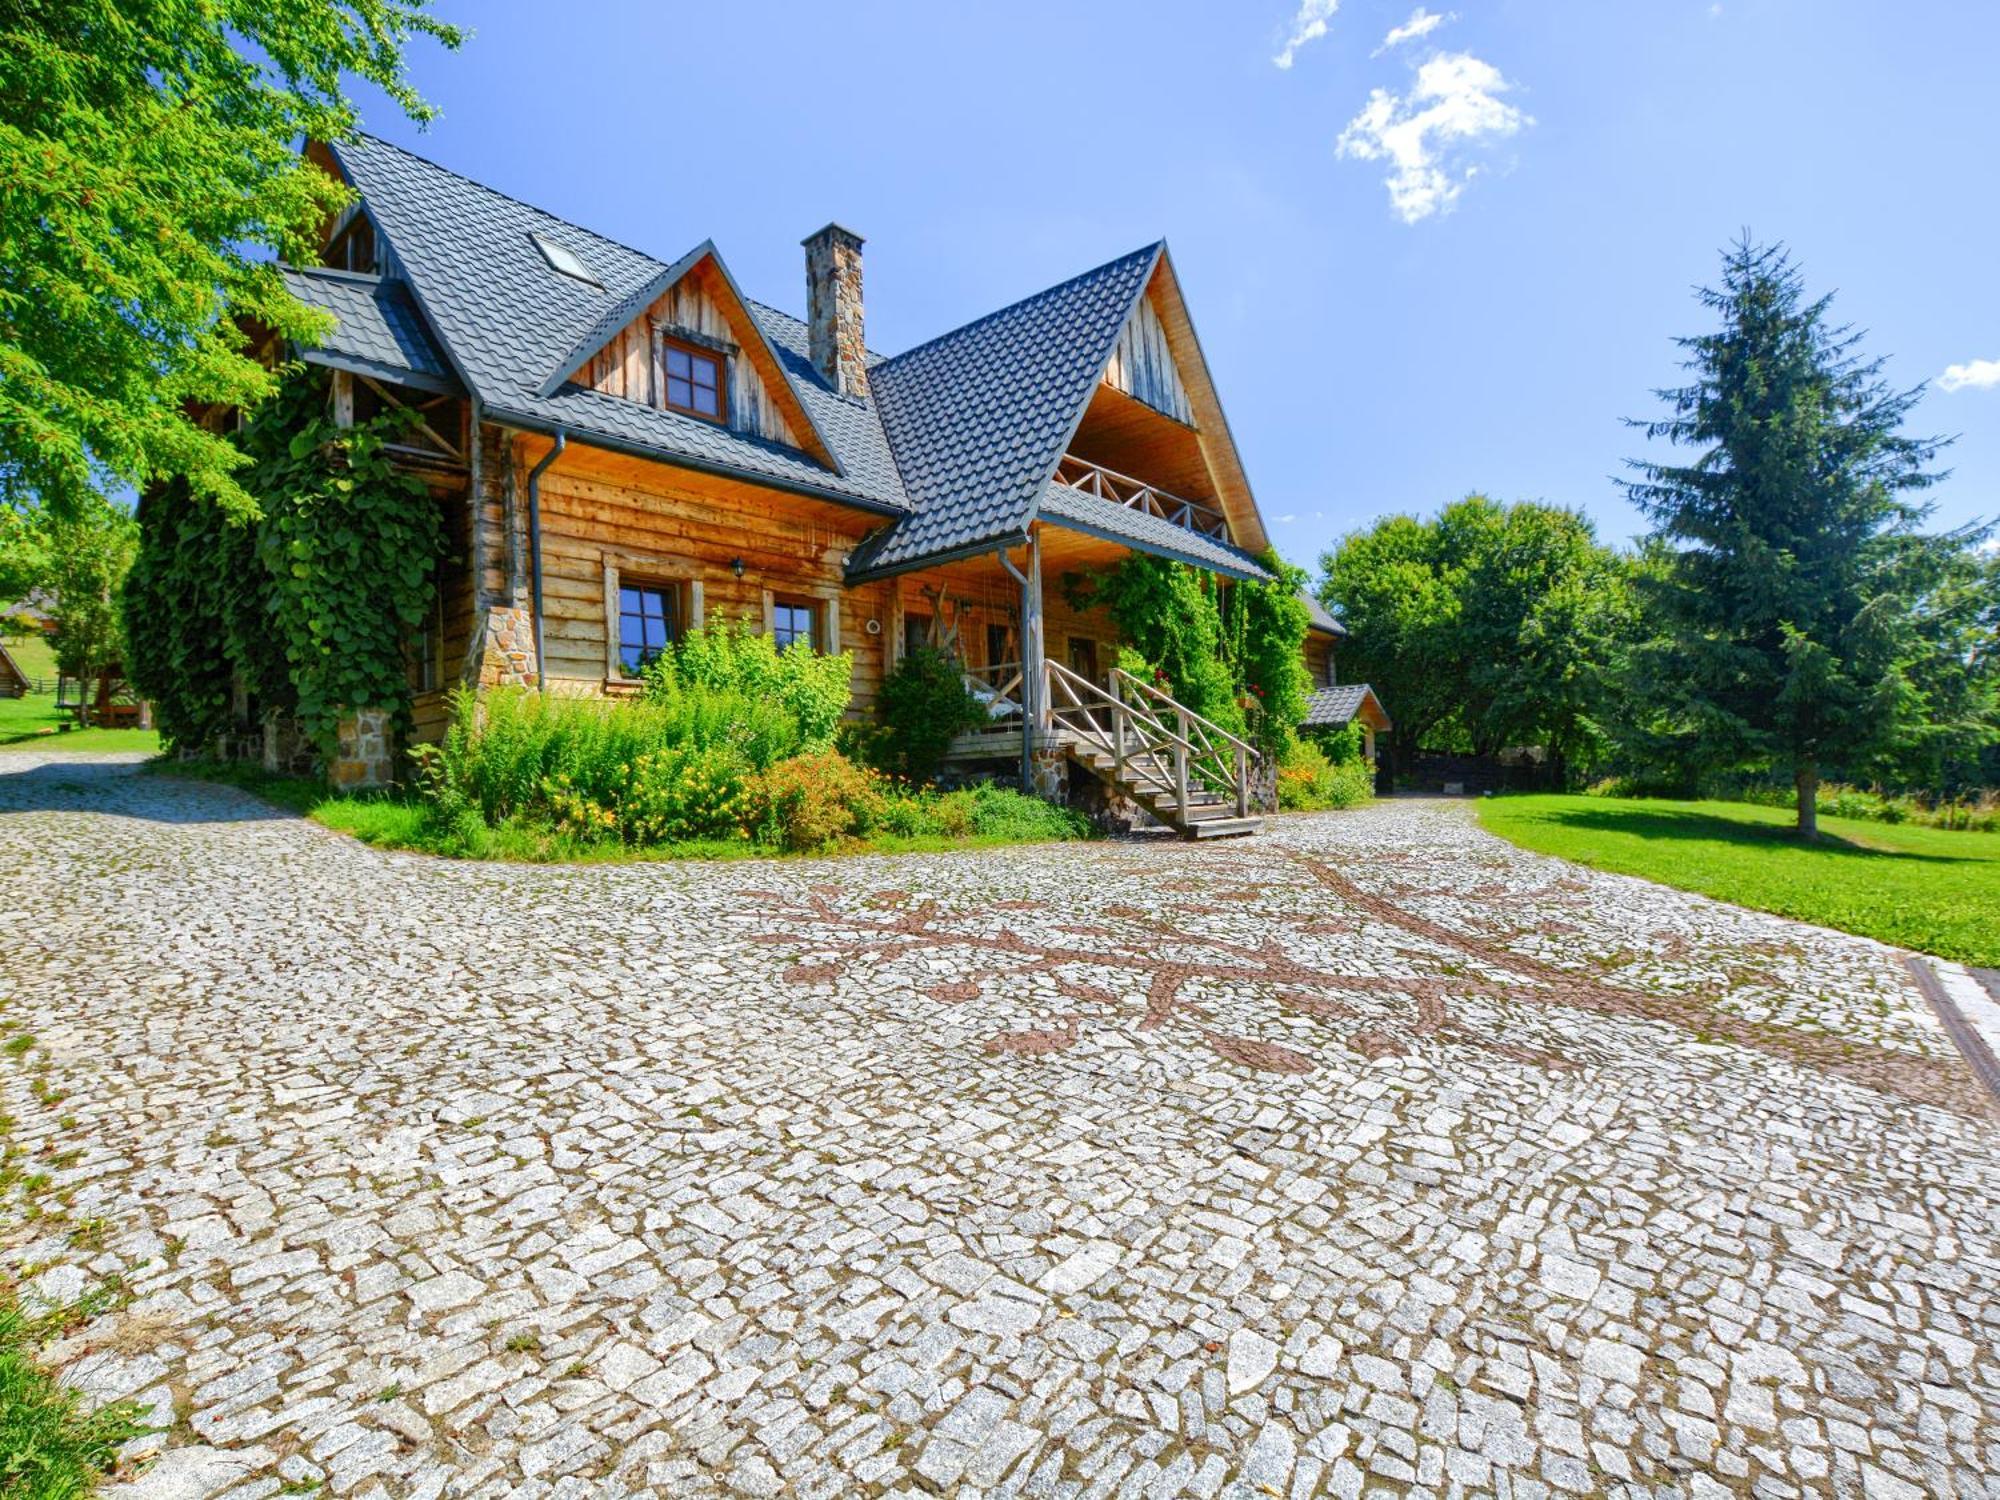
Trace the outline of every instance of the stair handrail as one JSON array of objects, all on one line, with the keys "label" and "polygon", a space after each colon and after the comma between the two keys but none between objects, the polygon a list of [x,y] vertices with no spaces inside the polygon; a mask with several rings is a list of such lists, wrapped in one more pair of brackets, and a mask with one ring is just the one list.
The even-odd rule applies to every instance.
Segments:
[{"label": "stair handrail", "polygon": [[[1148,708],[1129,702],[1052,659],[1044,661],[1047,697],[1052,719],[1083,740],[1112,755],[1118,779],[1128,779],[1155,794],[1173,795],[1177,814],[1184,821],[1187,811],[1186,771],[1191,759],[1200,755],[1200,747],[1171,728]],[[1144,768],[1148,756],[1156,762],[1170,754],[1175,771],[1171,777]],[[1069,697],[1068,706],[1058,703],[1058,689]],[[1099,722],[1099,714],[1109,713],[1109,726]]]},{"label": "stair handrail", "polygon": [[[1069,695],[1072,710],[1082,715],[1082,727],[1060,718],[1063,725],[1111,753],[1121,779],[1127,775],[1170,793],[1183,822],[1190,810],[1190,771],[1198,772],[1209,790],[1233,792],[1238,817],[1249,817],[1251,767],[1262,758],[1253,745],[1124,670],[1113,667],[1107,679],[1113,688],[1102,687],[1052,659],[1045,661],[1046,700],[1055,719],[1058,687]],[[1171,749],[1173,781],[1132,768],[1126,744],[1127,725],[1139,728],[1138,751],[1157,757]],[[1170,728],[1162,715],[1114,688],[1125,684],[1138,687],[1146,698],[1172,709],[1175,727]],[[1111,718],[1109,729],[1098,722],[1098,714],[1108,708]]]},{"label": "stair handrail", "polygon": [[1155,686],[1121,668],[1114,667],[1109,670],[1113,680],[1128,683],[1151,697],[1185,713],[1191,723],[1222,737],[1233,745],[1252,755],[1261,754],[1255,746],[1183,704]]},{"label": "stair handrail", "polygon": [[[1197,728],[1202,742],[1197,753],[1201,757],[1204,770],[1235,795],[1239,816],[1249,816],[1250,774],[1252,766],[1261,764],[1262,752],[1244,739],[1181,703],[1157,687],[1114,665],[1110,672],[1110,681],[1134,687],[1158,702],[1171,706],[1189,739],[1195,739]],[[1223,750],[1214,743],[1210,736],[1218,737],[1233,750],[1233,755],[1225,756]]]}]

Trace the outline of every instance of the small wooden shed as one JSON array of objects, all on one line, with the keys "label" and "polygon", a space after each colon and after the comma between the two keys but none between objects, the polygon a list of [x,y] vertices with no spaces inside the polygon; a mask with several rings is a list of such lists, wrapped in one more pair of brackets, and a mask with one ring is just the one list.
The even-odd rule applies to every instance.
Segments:
[{"label": "small wooden shed", "polygon": [[4,644],[0,644],[0,697],[19,698],[26,696],[30,689],[29,679],[12,656],[6,649]]}]

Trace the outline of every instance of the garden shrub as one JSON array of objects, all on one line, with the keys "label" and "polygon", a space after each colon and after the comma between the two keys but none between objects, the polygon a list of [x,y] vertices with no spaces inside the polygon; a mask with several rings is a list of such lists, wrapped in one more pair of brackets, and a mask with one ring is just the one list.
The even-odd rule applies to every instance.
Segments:
[{"label": "garden shrub", "polygon": [[1079,839],[1091,836],[1090,823],[1080,812],[1023,794],[1011,788],[988,784],[970,789],[965,795],[969,800],[971,831],[978,836],[1026,840],[1039,839]]},{"label": "garden shrub", "polygon": [[747,809],[746,783],[751,773],[742,757],[727,747],[658,749],[634,759],[608,799],[579,792],[568,773],[559,773],[546,782],[543,790],[558,830],[582,840],[616,838],[630,844],[645,845],[740,838]]},{"label": "garden shrub", "polygon": [[654,703],[667,703],[700,690],[739,695],[745,700],[774,704],[789,714],[796,724],[796,750],[808,753],[830,750],[851,697],[853,662],[851,653],[821,654],[804,642],[796,642],[780,653],[769,635],[754,629],[748,621],[723,619],[697,630],[664,651],[645,669],[646,697]]},{"label": "garden shrub", "polygon": [[781,702],[771,697],[753,696],[738,688],[686,683],[652,699],[645,705],[655,713],[663,743],[703,750],[727,750],[741,757],[754,770],[761,770],[778,761],[816,746],[809,742],[796,715]]},{"label": "garden shrub", "polygon": [[1315,811],[1353,807],[1368,801],[1373,796],[1374,770],[1358,754],[1351,758],[1332,760],[1316,741],[1302,737],[1294,742],[1280,763],[1277,776],[1279,807],[1286,811]]},{"label": "garden shrub", "polygon": [[887,800],[879,774],[851,762],[834,750],[784,760],[750,778],[746,786],[743,821],[751,836],[760,842],[795,853],[822,850],[840,839],[866,834],[882,816]]},{"label": "garden shrub", "polygon": [[613,805],[625,785],[631,765],[644,755],[669,745],[668,714],[652,705],[509,688],[491,690],[481,697],[462,691],[454,695],[452,720],[427,783],[444,804],[457,799],[477,808],[490,827],[547,805],[546,786],[560,778],[571,792],[601,805]]},{"label": "garden shrub", "polygon": [[888,771],[922,780],[931,779],[957,734],[985,727],[990,721],[987,708],[967,689],[959,663],[945,652],[927,644],[908,652],[884,680],[877,700],[883,729],[872,749],[875,764]]}]

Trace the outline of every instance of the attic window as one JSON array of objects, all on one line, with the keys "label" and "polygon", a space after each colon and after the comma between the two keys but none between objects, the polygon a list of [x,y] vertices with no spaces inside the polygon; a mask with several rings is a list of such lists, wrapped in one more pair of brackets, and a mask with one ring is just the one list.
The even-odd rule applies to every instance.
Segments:
[{"label": "attic window", "polygon": [[664,406],[720,423],[727,420],[722,361],[718,355],[683,342],[662,338],[661,349],[664,373]]},{"label": "attic window", "polygon": [[531,234],[532,239],[552,268],[562,274],[602,290],[602,284],[578,255],[566,245],[539,234]]}]

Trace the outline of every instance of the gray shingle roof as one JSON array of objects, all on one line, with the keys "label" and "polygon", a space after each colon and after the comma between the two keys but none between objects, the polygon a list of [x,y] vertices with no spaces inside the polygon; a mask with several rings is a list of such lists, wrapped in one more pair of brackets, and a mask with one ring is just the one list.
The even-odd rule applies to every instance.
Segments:
[{"label": "gray shingle roof", "polygon": [[1346,627],[1330,613],[1324,604],[1309,591],[1301,590],[1300,597],[1308,607],[1310,629],[1341,638],[1347,637],[1349,633]]},{"label": "gray shingle roof", "polygon": [[1159,259],[1158,244],[1136,251],[871,367],[870,392],[892,446],[914,514],[855,559],[854,572],[881,572],[925,558],[1022,535],[1099,379],[1114,343]]},{"label": "gray shingle roof", "polygon": [[[675,461],[749,476],[899,514],[908,506],[873,410],[826,387],[803,354],[803,334],[789,359],[786,319],[766,320],[763,309],[751,309],[777,348],[785,375],[843,471],[837,474],[799,452],[694,418],[566,385],[551,395],[540,394],[551,374],[614,313],[673,270],[668,264],[480,185],[377,138],[362,136],[332,147],[394,253],[425,317],[453,365],[495,418],[545,428],[565,424],[577,436]],[[563,244],[582,260],[602,286],[592,286],[555,270],[534,242],[537,233]]]},{"label": "gray shingle roof", "polygon": [[[1352,684],[1317,689],[1309,696],[1306,715],[1302,723],[1304,727],[1336,727],[1350,722],[1360,711],[1365,702],[1375,697],[1369,684]],[[1387,718],[1386,712],[1376,698],[1376,708]]]},{"label": "gray shingle roof", "polygon": [[[853,575],[891,571],[1017,539],[1037,516],[1239,576],[1265,576],[1247,553],[1050,481],[1100,378],[1113,345],[1165,250],[1159,243],[1133,252],[894,357],[871,356],[868,399],[840,395],[812,367],[805,323],[764,304],[744,303],[839,472],[803,452],[679,413],[591,391],[560,379],[712,247],[705,244],[671,265],[494,191],[377,138],[362,136],[331,148],[358,191],[409,290],[364,297],[334,284],[343,273],[289,271],[294,283],[341,320],[327,349],[377,361],[393,349],[405,368],[456,375],[495,419],[546,431],[561,425],[579,440],[826,496],[897,518],[858,549],[849,566]],[[596,277],[596,286],[555,270],[536,242],[538,235],[564,246]]]},{"label": "gray shingle roof", "polygon": [[302,302],[332,313],[337,321],[333,332],[307,356],[309,360],[422,388],[455,389],[457,384],[442,354],[426,330],[407,289],[398,282],[363,274],[327,269],[303,269],[281,267],[289,291]]},{"label": "gray shingle roof", "polygon": [[1054,524],[1064,525],[1229,576],[1261,580],[1270,576],[1254,556],[1233,546],[1136,509],[1057,483],[1050,483],[1038,513]]}]

